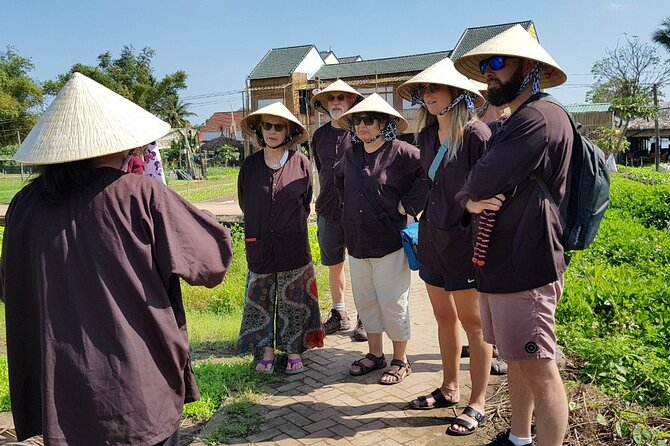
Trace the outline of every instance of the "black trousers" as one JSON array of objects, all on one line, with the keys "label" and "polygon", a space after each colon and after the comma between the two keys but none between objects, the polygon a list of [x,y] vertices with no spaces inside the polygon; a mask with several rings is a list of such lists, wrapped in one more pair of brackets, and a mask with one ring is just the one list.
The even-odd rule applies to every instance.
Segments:
[{"label": "black trousers", "polygon": [[155,446],[179,446],[180,440],[180,434],[178,429],[176,432],[166,439],[156,444]]}]

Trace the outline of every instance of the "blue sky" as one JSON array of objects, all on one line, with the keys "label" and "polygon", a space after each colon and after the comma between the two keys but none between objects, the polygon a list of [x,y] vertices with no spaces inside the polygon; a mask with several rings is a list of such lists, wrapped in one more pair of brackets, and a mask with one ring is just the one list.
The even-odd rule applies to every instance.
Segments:
[{"label": "blue sky", "polygon": [[[313,44],[320,50],[332,49],[339,56],[361,55],[365,60],[452,49],[466,27],[531,20],[535,23],[541,43],[569,76],[567,83],[550,91],[564,103],[583,102],[591,80],[590,71],[594,62],[604,57],[606,48],[613,48],[625,32],[650,42],[650,34],[670,12],[668,0],[630,0],[478,1],[429,0],[395,1],[342,0],[337,2],[316,0],[274,1],[264,0],[113,0],[15,0],[4,2],[0,19],[0,48],[10,45],[36,65],[32,77],[40,81],[53,79],[76,63],[95,65],[99,54],[108,50],[117,57],[124,45],[133,45],[138,51],[147,45],[156,51],[153,64],[157,78],[181,68],[189,74],[188,89],[181,94],[197,115],[191,122],[202,123],[215,111],[227,111],[241,107],[241,94],[211,95],[242,90],[248,75],[270,48]],[[664,59],[670,56],[665,50],[659,50]]]}]

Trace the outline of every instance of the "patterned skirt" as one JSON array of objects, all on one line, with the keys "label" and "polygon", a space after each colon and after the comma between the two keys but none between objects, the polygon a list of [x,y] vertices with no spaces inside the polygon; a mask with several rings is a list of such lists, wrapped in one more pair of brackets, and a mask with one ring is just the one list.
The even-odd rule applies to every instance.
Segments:
[{"label": "patterned skirt", "polygon": [[325,334],[321,321],[315,271],[311,261],[307,266],[285,272],[258,274],[251,271],[248,272],[243,314],[237,351],[241,354],[251,353],[260,354],[263,347],[272,347],[290,354],[300,354],[309,348],[322,347]]}]

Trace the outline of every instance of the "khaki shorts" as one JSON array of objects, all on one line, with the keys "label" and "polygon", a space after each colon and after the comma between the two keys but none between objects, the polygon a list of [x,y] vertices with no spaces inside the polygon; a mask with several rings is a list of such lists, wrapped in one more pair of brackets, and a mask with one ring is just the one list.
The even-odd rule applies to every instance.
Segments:
[{"label": "khaki shorts", "polygon": [[351,278],[351,284],[355,305],[363,326],[368,333],[380,333],[385,332],[392,341],[408,341],[410,337],[410,321],[408,304],[411,273],[403,248],[380,258],[373,258],[359,259],[349,256],[349,262]]},{"label": "khaki shorts", "polygon": [[538,288],[520,292],[495,294],[489,293],[479,293],[481,320],[484,341],[497,345],[501,359],[508,361],[514,361],[536,359],[555,359],[556,349],[555,320],[555,311],[563,290],[563,277],[556,281]]}]

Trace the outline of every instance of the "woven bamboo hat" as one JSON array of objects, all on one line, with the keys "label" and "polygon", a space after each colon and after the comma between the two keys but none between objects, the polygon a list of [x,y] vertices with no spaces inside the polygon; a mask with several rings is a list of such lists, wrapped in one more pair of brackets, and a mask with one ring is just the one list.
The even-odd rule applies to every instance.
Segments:
[{"label": "woven bamboo hat", "polygon": [[263,115],[276,116],[287,120],[295,125],[295,134],[290,141],[291,143],[300,144],[308,139],[307,130],[297,118],[280,102],[275,102],[256,111],[251,113],[242,119],[241,124],[243,132],[251,136],[258,136],[260,140],[262,135],[259,123]]},{"label": "woven bamboo hat", "polygon": [[472,81],[456,70],[453,63],[448,57],[427,68],[411,78],[400,86],[397,91],[400,96],[407,100],[411,100],[411,94],[413,89],[415,89],[417,84],[436,84],[454,87],[466,91],[470,92],[479,97],[482,97],[477,88],[473,85]]},{"label": "woven bamboo hat", "polygon": [[382,98],[377,93],[373,93],[341,116],[338,120],[338,123],[342,128],[347,129],[351,128],[350,121],[354,114],[364,113],[368,112],[385,114],[391,119],[397,119],[397,129],[398,133],[402,133],[408,128],[408,122],[390,105]]},{"label": "woven bamboo hat", "polygon": [[61,163],[94,158],[131,149],[155,141],[169,132],[171,126],[132,102],[82,74],[75,72],[40,118],[16,152],[14,159],[20,162],[40,165]]},{"label": "woven bamboo hat", "polygon": [[327,103],[328,103],[327,98],[330,93],[341,92],[353,94],[357,97],[357,102],[365,98],[356,90],[343,81],[338,79],[327,87],[321,90],[314,95],[310,101],[312,108],[322,113],[328,114]]},{"label": "woven bamboo hat", "polygon": [[567,79],[566,74],[535,38],[528,33],[522,26],[517,24],[493,38],[481,44],[458,59],[454,63],[456,69],[471,79],[486,82],[485,78],[480,71],[479,65],[481,61],[495,55],[499,55],[529,59],[541,63],[541,69],[540,88],[550,88],[564,83]]}]

